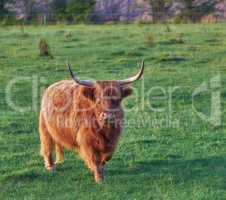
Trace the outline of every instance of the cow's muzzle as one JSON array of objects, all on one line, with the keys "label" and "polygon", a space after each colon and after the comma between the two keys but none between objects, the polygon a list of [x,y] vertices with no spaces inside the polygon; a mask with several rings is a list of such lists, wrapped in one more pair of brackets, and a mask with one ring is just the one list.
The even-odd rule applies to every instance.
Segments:
[{"label": "cow's muzzle", "polygon": [[99,120],[102,121],[110,123],[114,123],[115,116],[113,112],[101,112],[99,116]]}]

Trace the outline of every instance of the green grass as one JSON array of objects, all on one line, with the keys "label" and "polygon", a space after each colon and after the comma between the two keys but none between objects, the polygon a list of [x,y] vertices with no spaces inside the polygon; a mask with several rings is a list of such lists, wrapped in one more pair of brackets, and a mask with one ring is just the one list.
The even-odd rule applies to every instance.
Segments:
[{"label": "green grass", "polygon": [[[0,27],[0,199],[108,199],[116,200],[127,199],[135,200],[170,199],[226,199],[226,132],[225,128],[226,116],[226,89],[226,24],[206,25],[188,25],[170,25],[170,32],[166,30],[165,25],[104,25],[100,26],[84,25],[72,26],[26,27],[24,36],[17,27]],[[57,81],[70,78],[64,62],[68,59],[72,64],[74,69],[81,78],[103,79],[117,79],[126,78],[137,71],[137,64],[143,57],[145,61],[145,67],[144,83],[145,91],[144,99],[141,91],[142,81],[135,82],[134,86],[138,93],[138,99],[130,98],[124,102],[126,109],[140,108],[126,113],[126,118],[130,123],[126,128],[113,158],[107,165],[105,184],[95,184],[92,175],[74,152],[66,152],[66,162],[53,173],[49,173],[44,169],[42,160],[39,156],[38,113],[43,88]],[[213,90],[221,92],[221,106],[222,118],[221,125],[216,127],[201,119],[192,109],[192,92],[204,82],[209,83],[212,77],[220,75],[221,87]],[[37,97],[32,109],[25,112],[18,112],[11,108],[6,100],[6,89],[10,81],[20,77],[27,78],[15,84],[10,94],[14,104],[23,107],[32,105],[32,85],[37,84]],[[195,107],[207,116],[210,112],[210,91],[198,95],[195,99]],[[49,43],[54,59],[39,58],[38,43],[41,38],[45,38]],[[172,113],[168,109],[169,89],[177,86],[181,87],[172,94]],[[167,93],[163,99],[161,90],[157,89],[152,91],[152,95],[147,95],[151,87],[161,87]],[[165,108],[164,112],[154,112],[150,108],[150,104],[156,108]],[[153,38],[154,44],[150,45],[147,38],[150,34]],[[64,35],[70,31],[73,37],[66,39]],[[167,124],[168,119],[174,124]]]}]

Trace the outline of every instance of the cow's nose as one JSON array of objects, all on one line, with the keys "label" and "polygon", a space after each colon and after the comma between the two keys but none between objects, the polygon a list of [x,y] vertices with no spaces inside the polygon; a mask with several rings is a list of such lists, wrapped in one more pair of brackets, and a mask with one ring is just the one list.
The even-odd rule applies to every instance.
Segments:
[{"label": "cow's nose", "polygon": [[99,119],[102,121],[106,120],[108,117],[107,113],[105,112],[101,112],[99,116]]},{"label": "cow's nose", "polygon": [[110,112],[102,112],[100,115],[100,120],[112,120],[114,118],[114,114]]}]

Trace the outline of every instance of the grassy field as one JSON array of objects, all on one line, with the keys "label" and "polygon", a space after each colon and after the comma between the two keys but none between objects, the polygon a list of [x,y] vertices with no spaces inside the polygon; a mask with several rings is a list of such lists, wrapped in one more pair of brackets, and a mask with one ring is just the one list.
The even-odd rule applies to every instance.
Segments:
[{"label": "grassy field", "polygon": [[[226,116],[226,28],[225,24],[207,25],[172,25],[168,28],[164,25],[112,25],[94,26],[90,25],[35,27],[26,27],[23,35],[17,27],[0,27],[0,199],[76,199],[89,200],[94,199],[119,200],[123,199],[140,200],[171,199],[226,199],[226,132],[225,128]],[[56,81],[70,78],[64,62],[68,59],[72,64],[74,69],[81,78],[100,79],[118,79],[125,78],[137,72],[137,64],[143,57],[145,61],[145,73],[143,81],[139,81],[134,84],[137,94],[125,101],[126,117],[129,123],[126,128],[113,158],[108,164],[106,172],[106,180],[104,184],[95,184],[93,176],[74,152],[66,152],[66,162],[51,174],[44,169],[42,158],[39,155],[38,114],[41,96],[43,89]],[[49,43],[54,59],[39,57],[38,43],[41,38],[45,38]],[[198,112],[206,116],[217,115],[211,108],[211,97],[213,104],[217,102],[218,93],[221,101],[217,108],[221,114],[217,118],[219,123],[215,124],[199,117]],[[192,102],[192,94],[202,84],[206,84],[210,89],[196,95]],[[25,111],[13,109],[11,103],[21,108],[29,107]],[[68,38],[64,37],[70,32],[72,36]]]}]

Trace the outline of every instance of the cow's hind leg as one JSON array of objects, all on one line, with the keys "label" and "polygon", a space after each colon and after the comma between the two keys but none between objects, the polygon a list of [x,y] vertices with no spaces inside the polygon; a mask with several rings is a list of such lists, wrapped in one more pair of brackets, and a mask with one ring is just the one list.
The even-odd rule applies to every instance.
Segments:
[{"label": "cow's hind leg", "polygon": [[44,120],[41,114],[40,117],[39,128],[40,138],[41,146],[40,153],[42,157],[43,155],[45,166],[45,168],[48,170],[53,170],[54,168],[54,163],[52,158],[52,154],[54,145],[54,142],[46,127]]},{"label": "cow's hind leg", "polygon": [[64,150],[63,146],[57,143],[55,143],[56,158],[55,164],[62,164],[64,161]]}]

